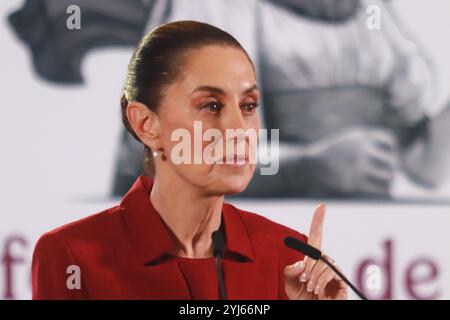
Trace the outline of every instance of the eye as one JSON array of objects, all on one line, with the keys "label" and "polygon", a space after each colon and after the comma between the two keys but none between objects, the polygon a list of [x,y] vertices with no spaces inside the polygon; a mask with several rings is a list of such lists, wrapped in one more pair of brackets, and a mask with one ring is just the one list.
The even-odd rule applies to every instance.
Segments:
[{"label": "eye", "polygon": [[200,108],[204,111],[214,113],[219,113],[222,108],[223,108],[223,104],[222,104],[218,102],[213,102],[206,104]]},{"label": "eye", "polygon": [[241,107],[241,108],[245,114],[253,114],[258,106],[259,106],[259,103],[257,102],[253,102],[255,103],[247,103],[242,106]]}]

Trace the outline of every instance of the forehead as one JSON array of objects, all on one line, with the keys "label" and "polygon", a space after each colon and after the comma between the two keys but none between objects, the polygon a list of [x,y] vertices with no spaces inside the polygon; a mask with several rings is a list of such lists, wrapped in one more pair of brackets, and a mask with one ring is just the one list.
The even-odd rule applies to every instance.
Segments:
[{"label": "forehead", "polygon": [[212,45],[190,50],[186,55],[186,61],[183,70],[184,75],[181,80],[185,86],[191,87],[195,87],[199,85],[215,85],[231,89],[234,87],[240,87],[249,83],[253,85],[256,81],[255,73],[253,67],[246,54],[241,49],[229,46]]}]

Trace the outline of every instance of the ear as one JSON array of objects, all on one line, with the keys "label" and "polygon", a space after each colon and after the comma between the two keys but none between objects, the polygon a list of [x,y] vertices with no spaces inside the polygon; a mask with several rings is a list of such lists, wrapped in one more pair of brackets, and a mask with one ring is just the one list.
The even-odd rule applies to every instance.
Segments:
[{"label": "ear", "polygon": [[132,101],[128,103],[126,113],[127,117],[130,124],[136,134],[145,145],[152,147],[157,141],[159,137],[159,119],[156,113],[148,108],[145,104],[136,101]]}]

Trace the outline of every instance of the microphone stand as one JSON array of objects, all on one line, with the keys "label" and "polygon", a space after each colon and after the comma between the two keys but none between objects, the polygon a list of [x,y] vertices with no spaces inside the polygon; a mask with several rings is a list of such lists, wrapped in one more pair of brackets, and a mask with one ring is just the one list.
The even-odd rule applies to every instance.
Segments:
[{"label": "microphone stand", "polygon": [[218,277],[219,283],[219,287],[220,299],[223,300],[227,300],[227,294],[225,288],[222,270],[221,263],[221,256],[219,253],[216,257],[216,269]]},{"label": "microphone stand", "polygon": [[213,249],[213,253],[215,257],[216,265],[216,270],[218,278],[220,299],[223,300],[227,300],[227,293],[225,287],[222,269],[221,262],[221,258],[224,246],[224,237],[221,231],[214,231],[212,234]]}]

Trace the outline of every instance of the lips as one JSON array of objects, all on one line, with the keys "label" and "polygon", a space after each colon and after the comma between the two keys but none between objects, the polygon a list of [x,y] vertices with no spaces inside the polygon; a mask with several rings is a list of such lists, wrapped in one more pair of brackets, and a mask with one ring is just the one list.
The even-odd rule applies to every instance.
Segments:
[{"label": "lips", "polygon": [[240,165],[244,165],[249,163],[249,160],[248,155],[244,154],[245,155],[230,154],[232,155],[227,155],[222,158],[222,163],[225,164]]}]

